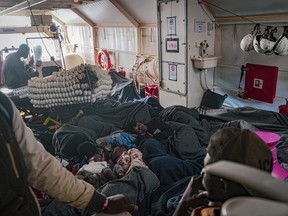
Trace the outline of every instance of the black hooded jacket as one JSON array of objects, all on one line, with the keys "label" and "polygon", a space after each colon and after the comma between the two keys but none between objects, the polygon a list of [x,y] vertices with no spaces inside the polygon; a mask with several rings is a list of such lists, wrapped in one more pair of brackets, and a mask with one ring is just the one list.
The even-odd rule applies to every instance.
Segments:
[{"label": "black hooded jacket", "polygon": [[27,70],[25,68],[24,64],[21,60],[21,56],[22,57],[26,59],[29,53],[29,47],[26,45],[20,45],[20,47],[17,52],[9,54],[6,58],[3,64],[2,69],[2,76],[3,84],[7,86],[8,88],[13,89],[21,87],[27,85],[29,80],[31,76]]}]

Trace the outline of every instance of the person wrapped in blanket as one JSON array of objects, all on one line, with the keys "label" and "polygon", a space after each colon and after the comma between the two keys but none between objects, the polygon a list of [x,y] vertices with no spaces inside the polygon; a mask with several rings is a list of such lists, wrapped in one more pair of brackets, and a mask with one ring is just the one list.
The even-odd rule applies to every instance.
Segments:
[{"label": "person wrapped in blanket", "polygon": [[98,188],[109,180],[111,180],[110,178],[106,178],[102,173],[102,169],[107,169],[109,164],[107,161],[109,161],[109,158],[105,157],[104,153],[100,152],[95,153],[87,162],[87,163],[82,166],[76,173],[75,175],[76,177],[85,181],[91,184],[96,188]]},{"label": "person wrapped in blanket", "polygon": [[122,145],[124,146],[119,145],[121,146],[117,146],[112,150],[111,155],[111,161],[108,166],[103,167],[101,171],[102,175],[108,180],[112,180],[116,179],[121,178],[129,172],[132,168],[136,166],[139,167],[143,167],[148,168],[142,159],[142,154],[138,149],[134,148],[130,148],[130,149],[126,146]]},{"label": "person wrapped in blanket", "polygon": [[[134,148],[129,149],[127,146],[121,145],[119,146],[115,146],[111,152],[109,160],[102,154],[97,153],[91,158],[89,163],[80,168],[80,169],[76,174],[76,176],[85,176],[85,171],[88,173],[94,173],[90,178],[83,178],[92,184],[97,188],[102,185],[109,181],[121,178],[129,172],[134,166],[148,168],[142,159],[142,153],[138,149]],[[92,177],[97,175],[97,177],[95,178]],[[99,181],[95,181],[96,178]]]},{"label": "person wrapped in blanket", "polygon": [[[84,181],[77,179],[72,173],[65,169],[57,159],[45,150],[42,144],[38,141],[36,139],[31,129],[27,127],[15,105],[6,95],[0,93],[0,107],[4,109],[9,114],[11,122],[11,130],[15,136],[15,141],[19,146],[21,153],[21,157],[17,157],[13,155],[15,159],[14,165],[23,159],[25,164],[25,169],[27,172],[27,179],[21,179],[21,181],[27,181],[30,186],[38,190],[46,193],[50,196],[62,203],[81,209],[86,210],[93,213],[98,212],[104,212],[110,214],[114,214],[126,211],[130,212],[138,209],[137,205],[129,205],[127,202],[127,197],[123,195],[119,195],[108,197],[96,191],[92,185]],[[30,199],[30,195],[24,194],[21,196],[17,197],[6,206],[0,209],[0,215],[40,215],[40,210],[38,206],[38,212],[30,212],[29,204],[33,203],[33,199]],[[1,191],[5,191],[5,185],[1,185]],[[15,153],[15,149],[11,149],[11,154]],[[19,176],[19,179],[24,177]]]},{"label": "person wrapped in blanket", "polygon": [[[95,141],[98,143],[98,150],[93,156],[89,158],[88,163],[84,165],[80,168],[76,174],[77,177],[86,181],[92,184],[96,188],[97,188],[109,181],[123,177],[126,174],[135,166],[148,168],[143,161],[142,157],[142,153],[137,149],[135,144],[131,143],[136,139],[131,135],[121,131],[109,136],[100,138]],[[88,153],[85,154],[88,155]]]},{"label": "person wrapped in blanket", "polygon": [[[204,166],[214,163],[221,160],[225,160],[240,163],[249,166],[271,173],[273,160],[271,152],[264,141],[261,139],[254,133],[246,129],[232,128],[223,128],[213,134],[208,145],[207,154],[204,160]],[[195,176],[192,177],[173,215],[174,216],[185,216],[189,213],[192,216],[219,216],[222,203],[233,197],[240,196],[254,196],[253,190],[245,188],[241,184],[206,173],[205,174],[205,166],[201,175]]]},{"label": "person wrapped in blanket", "polygon": [[168,138],[169,137],[173,135],[173,131],[168,124],[167,124],[157,117],[151,119],[148,123],[135,122],[135,121],[130,122],[124,126],[124,131],[127,132],[134,134],[137,138],[137,143],[140,143],[143,139],[152,138],[153,138],[160,141],[161,140],[167,140]]},{"label": "person wrapped in blanket", "polygon": [[[172,130],[169,124],[165,122],[163,122],[160,118],[154,117],[146,124],[133,122],[128,123],[124,126],[123,130],[135,136],[137,148],[143,153],[143,161],[148,165],[149,169],[153,171],[159,179],[161,186],[164,190],[175,182],[188,176],[191,176],[200,173],[203,167],[203,162],[206,152],[205,148],[201,146],[197,140],[192,140],[186,141],[185,148],[187,150],[185,157],[179,154],[177,147],[173,142],[173,137],[177,139],[177,131]],[[181,125],[186,128],[188,133],[194,132],[193,128],[188,125]]]}]

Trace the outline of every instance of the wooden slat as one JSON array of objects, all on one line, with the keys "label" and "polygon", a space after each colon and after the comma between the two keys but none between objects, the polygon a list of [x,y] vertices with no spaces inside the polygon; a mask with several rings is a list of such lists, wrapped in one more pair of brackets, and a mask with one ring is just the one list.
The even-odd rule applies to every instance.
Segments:
[{"label": "wooden slat", "polygon": [[288,19],[288,13],[278,13],[276,14],[270,14],[260,15],[246,16],[242,16],[245,18],[239,17],[234,17],[236,16],[230,17],[215,17],[217,23],[218,22],[219,24],[224,23],[248,23],[252,21],[256,23],[259,22],[283,21],[287,21]]},{"label": "wooden slat", "polygon": [[[39,0],[29,0],[30,5],[33,10],[50,10],[71,8],[72,4],[72,0],[47,0],[43,1]],[[6,15],[8,14],[7,12],[9,11],[13,11],[13,13],[16,11],[26,9],[27,11],[28,5],[26,0],[6,0],[4,1],[0,1],[0,13],[2,15]],[[5,14],[2,14],[5,10],[6,11]]]},{"label": "wooden slat", "polygon": [[[28,1],[24,1],[20,3],[8,8],[4,10],[0,11],[0,16],[3,15],[8,15],[18,11],[20,11],[29,7],[28,3],[26,2]],[[48,0],[30,0],[30,5],[31,7],[42,3]]]},{"label": "wooden slat", "polygon": [[124,16],[130,21],[135,28],[139,27],[139,24],[134,17],[127,12],[119,3],[117,0],[110,0],[110,1]]},{"label": "wooden slat", "polygon": [[[0,34],[4,34],[21,33],[34,33],[32,32],[37,33],[39,31],[40,32],[44,32],[48,34],[51,34],[49,30],[49,27],[47,26],[38,26],[37,28],[34,26],[30,26],[32,27],[21,27],[5,28],[0,28]],[[37,29],[38,27],[38,30]]]},{"label": "wooden slat", "polygon": [[77,8],[71,8],[74,13],[75,13],[80,17],[89,25],[92,27],[94,27],[97,25],[93,22],[82,13],[81,14],[81,10],[80,12]]}]

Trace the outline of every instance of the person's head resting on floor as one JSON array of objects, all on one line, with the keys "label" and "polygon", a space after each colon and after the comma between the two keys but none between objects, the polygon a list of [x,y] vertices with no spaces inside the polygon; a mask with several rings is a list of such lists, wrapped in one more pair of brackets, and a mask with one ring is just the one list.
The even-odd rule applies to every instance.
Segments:
[{"label": "person's head resting on floor", "polygon": [[124,124],[123,130],[124,132],[132,134],[141,135],[145,135],[148,129],[147,125],[143,123],[134,121],[132,121],[130,122],[125,125]]},{"label": "person's head resting on floor", "polygon": [[[219,130],[211,136],[207,149],[207,154],[204,160],[204,166],[214,163],[221,160],[224,160],[236,162],[262,170],[271,173],[273,160],[272,158],[272,154],[266,143],[254,133],[246,129],[232,128],[225,128]],[[222,178],[205,173],[205,168],[204,170],[202,184],[207,191],[209,199],[212,201],[216,201],[223,202],[228,199],[237,196],[253,195],[253,191],[245,189],[242,185]]]}]

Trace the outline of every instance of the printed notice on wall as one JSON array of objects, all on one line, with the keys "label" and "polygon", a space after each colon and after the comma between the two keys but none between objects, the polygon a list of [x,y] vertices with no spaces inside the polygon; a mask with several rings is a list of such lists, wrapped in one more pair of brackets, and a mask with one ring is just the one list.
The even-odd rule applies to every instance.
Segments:
[{"label": "printed notice on wall", "polygon": [[169,68],[169,80],[176,81],[177,81],[177,65],[175,64],[168,64]]},{"label": "printed notice on wall", "polygon": [[206,30],[206,21],[198,20],[194,20],[194,32],[205,32]]},{"label": "printed notice on wall", "polygon": [[176,16],[172,16],[174,17],[167,17],[167,34],[168,36],[175,35],[176,35]]},{"label": "printed notice on wall", "polygon": [[173,52],[178,53],[179,51],[179,38],[175,38],[169,39],[171,38],[166,38],[166,52]]}]

